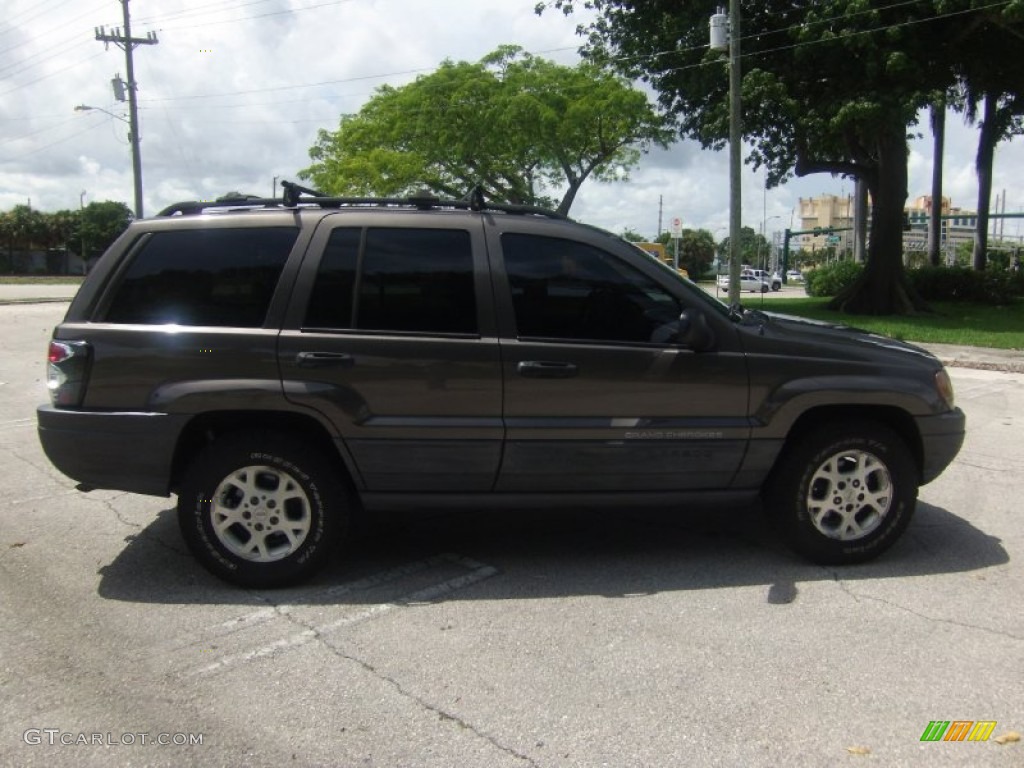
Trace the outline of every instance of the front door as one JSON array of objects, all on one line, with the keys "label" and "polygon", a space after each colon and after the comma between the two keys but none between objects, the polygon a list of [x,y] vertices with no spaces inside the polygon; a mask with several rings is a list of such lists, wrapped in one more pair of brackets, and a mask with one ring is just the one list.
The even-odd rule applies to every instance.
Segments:
[{"label": "front door", "polygon": [[728,487],[743,457],[749,436],[745,363],[733,334],[721,339],[715,351],[696,352],[670,341],[673,324],[685,308],[685,292],[656,278],[657,269],[602,247],[603,234],[588,242],[570,237],[551,237],[506,230],[491,250],[500,252],[507,281],[499,278],[496,287],[502,309],[502,361],[505,385],[503,410],[507,442],[496,489],[509,492],[630,491],[679,491]]}]

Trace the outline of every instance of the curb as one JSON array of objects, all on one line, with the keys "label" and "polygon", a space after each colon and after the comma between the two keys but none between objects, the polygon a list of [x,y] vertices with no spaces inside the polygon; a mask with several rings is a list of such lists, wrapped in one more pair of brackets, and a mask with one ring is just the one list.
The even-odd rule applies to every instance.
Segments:
[{"label": "curb", "polygon": [[63,302],[68,303],[72,300],[72,297],[51,297],[47,298],[5,299],[0,299],[0,306],[7,305],[35,304],[50,303],[59,303]]}]

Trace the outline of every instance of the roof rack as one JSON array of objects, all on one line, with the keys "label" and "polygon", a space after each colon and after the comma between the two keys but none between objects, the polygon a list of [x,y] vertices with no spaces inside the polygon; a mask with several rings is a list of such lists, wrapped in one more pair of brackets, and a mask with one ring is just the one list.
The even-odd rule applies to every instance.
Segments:
[{"label": "roof rack", "polygon": [[443,208],[476,211],[494,211],[512,214],[531,214],[556,219],[568,220],[567,216],[551,209],[527,205],[493,203],[485,200],[482,188],[476,185],[463,199],[441,199],[425,191],[409,197],[333,197],[288,181],[281,181],[282,197],[278,199],[239,194],[231,194],[212,201],[191,201],[176,203],[160,211],[158,216],[191,215],[214,209],[286,208],[291,209],[301,206],[317,206],[323,208],[362,207],[413,207],[423,210],[439,209]]}]

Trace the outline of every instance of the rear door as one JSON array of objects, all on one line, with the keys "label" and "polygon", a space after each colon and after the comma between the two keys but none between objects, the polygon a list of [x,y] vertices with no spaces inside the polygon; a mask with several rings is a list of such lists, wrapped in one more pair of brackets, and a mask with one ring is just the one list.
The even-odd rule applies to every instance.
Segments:
[{"label": "rear door", "polygon": [[370,492],[487,491],[493,487],[501,451],[501,375],[492,304],[484,299],[490,291],[480,219],[467,214],[398,212],[364,214],[342,213],[326,217],[317,230],[296,287],[296,296],[279,344],[279,360],[287,398],[328,418],[342,438],[365,489]]},{"label": "rear door", "polygon": [[536,225],[512,220],[491,238],[491,251],[500,267],[495,272],[505,387],[503,408],[508,438],[497,487],[498,491],[677,491],[728,487],[742,459],[749,435],[746,365],[734,333],[720,333],[715,351],[696,352],[669,341],[667,333],[687,305],[687,289],[665,270],[601,233],[554,224],[538,235]]}]

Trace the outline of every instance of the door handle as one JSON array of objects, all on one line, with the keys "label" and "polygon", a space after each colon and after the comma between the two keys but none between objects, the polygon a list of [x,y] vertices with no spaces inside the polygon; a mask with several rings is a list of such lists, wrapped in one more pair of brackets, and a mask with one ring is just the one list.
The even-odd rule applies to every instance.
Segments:
[{"label": "door handle", "polygon": [[319,351],[312,351],[310,352],[301,352],[296,355],[296,362],[299,367],[308,368],[333,367],[349,367],[353,366],[355,361],[353,357],[346,353]]},{"label": "door handle", "polygon": [[559,379],[576,377],[579,368],[574,364],[566,362],[536,361],[522,361],[517,364],[517,371],[519,375],[530,378],[555,378]]}]

